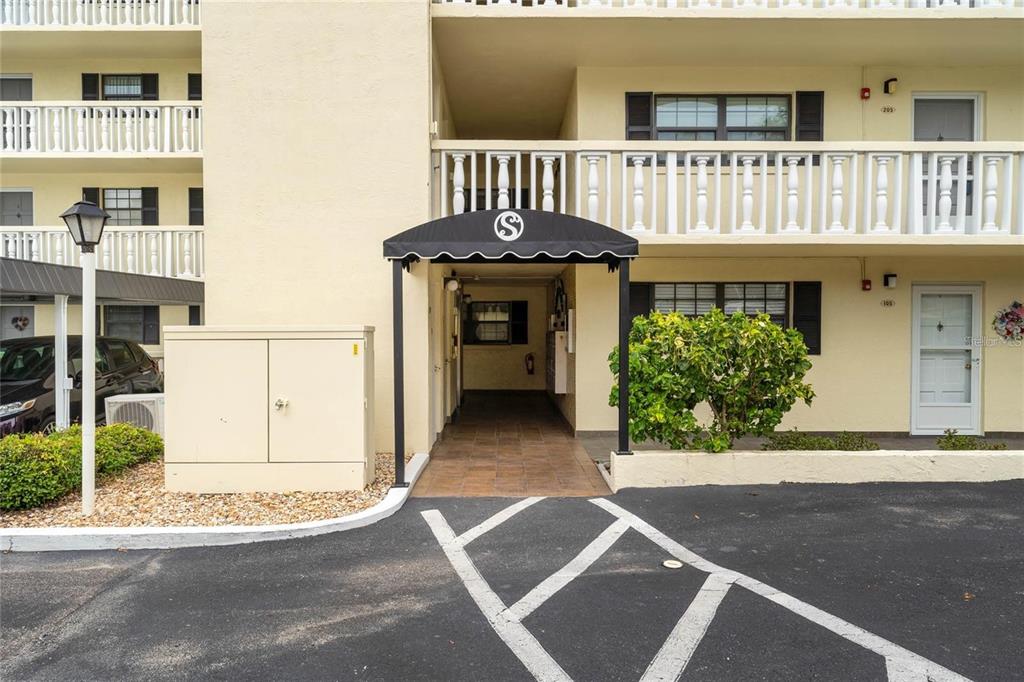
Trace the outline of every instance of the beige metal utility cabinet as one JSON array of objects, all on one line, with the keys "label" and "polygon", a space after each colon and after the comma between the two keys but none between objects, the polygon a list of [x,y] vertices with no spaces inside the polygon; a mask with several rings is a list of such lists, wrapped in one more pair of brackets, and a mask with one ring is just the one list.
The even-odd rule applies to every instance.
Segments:
[{"label": "beige metal utility cabinet", "polygon": [[300,327],[246,327],[165,327],[165,378],[166,412],[165,480],[167,490],[196,492],[321,491],[361,489],[374,479],[373,414],[373,327],[363,326]]}]

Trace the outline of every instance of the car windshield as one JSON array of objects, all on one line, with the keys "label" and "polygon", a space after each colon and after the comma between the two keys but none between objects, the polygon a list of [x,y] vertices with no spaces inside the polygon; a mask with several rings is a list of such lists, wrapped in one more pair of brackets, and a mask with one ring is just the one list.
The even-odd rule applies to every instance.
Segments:
[{"label": "car windshield", "polygon": [[0,357],[0,381],[18,381],[43,379],[53,371],[54,361],[54,349],[52,343],[41,342],[37,344],[20,344],[15,346],[4,348]]}]

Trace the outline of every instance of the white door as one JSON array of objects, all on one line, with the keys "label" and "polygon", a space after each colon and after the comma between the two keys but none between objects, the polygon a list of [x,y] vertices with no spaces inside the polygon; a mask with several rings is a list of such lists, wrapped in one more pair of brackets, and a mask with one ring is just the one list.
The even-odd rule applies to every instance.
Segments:
[{"label": "white door", "polygon": [[[978,135],[978,99],[974,96],[915,95],[913,102],[913,135],[915,141],[928,142],[972,142]],[[951,206],[950,211],[951,225],[973,225],[974,179],[973,159],[963,152],[963,147],[954,147],[949,156],[954,157],[950,169],[952,180],[950,191]],[[932,155],[930,161],[924,164],[922,182],[922,210],[927,224],[937,218],[938,189],[937,184],[940,173],[937,156]],[[930,179],[933,175],[936,179],[936,185],[929,196]]]},{"label": "white door", "polygon": [[952,285],[920,285],[913,288],[912,434],[941,434],[947,429],[954,429],[965,434],[981,434],[980,412],[981,384],[981,326],[980,322],[981,288],[976,286]]}]

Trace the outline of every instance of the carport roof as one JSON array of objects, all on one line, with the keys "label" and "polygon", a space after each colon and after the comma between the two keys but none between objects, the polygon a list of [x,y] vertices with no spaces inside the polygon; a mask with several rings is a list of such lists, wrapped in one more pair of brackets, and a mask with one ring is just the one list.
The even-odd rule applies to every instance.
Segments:
[{"label": "carport roof", "polygon": [[[96,274],[96,296],[100,299],[157,304],[202,304],[204,300],[204,285],[203,281],[142,275],[99,270]],[[5,296],[43,296],[66,295],[80,298],[82,291],[82,276],[80,267],[59,265],[7,258],[0,258],[0,292]]]}]

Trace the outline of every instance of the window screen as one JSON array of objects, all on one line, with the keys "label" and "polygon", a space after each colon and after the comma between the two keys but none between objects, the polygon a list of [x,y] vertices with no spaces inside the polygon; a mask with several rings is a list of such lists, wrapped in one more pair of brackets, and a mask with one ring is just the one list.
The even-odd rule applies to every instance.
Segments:
[{"label": "window screen", "polygon": [[154,345],[160,342],[159,306],[106,306],[104,312],[105,336],[121,338],[137,343]]}]

